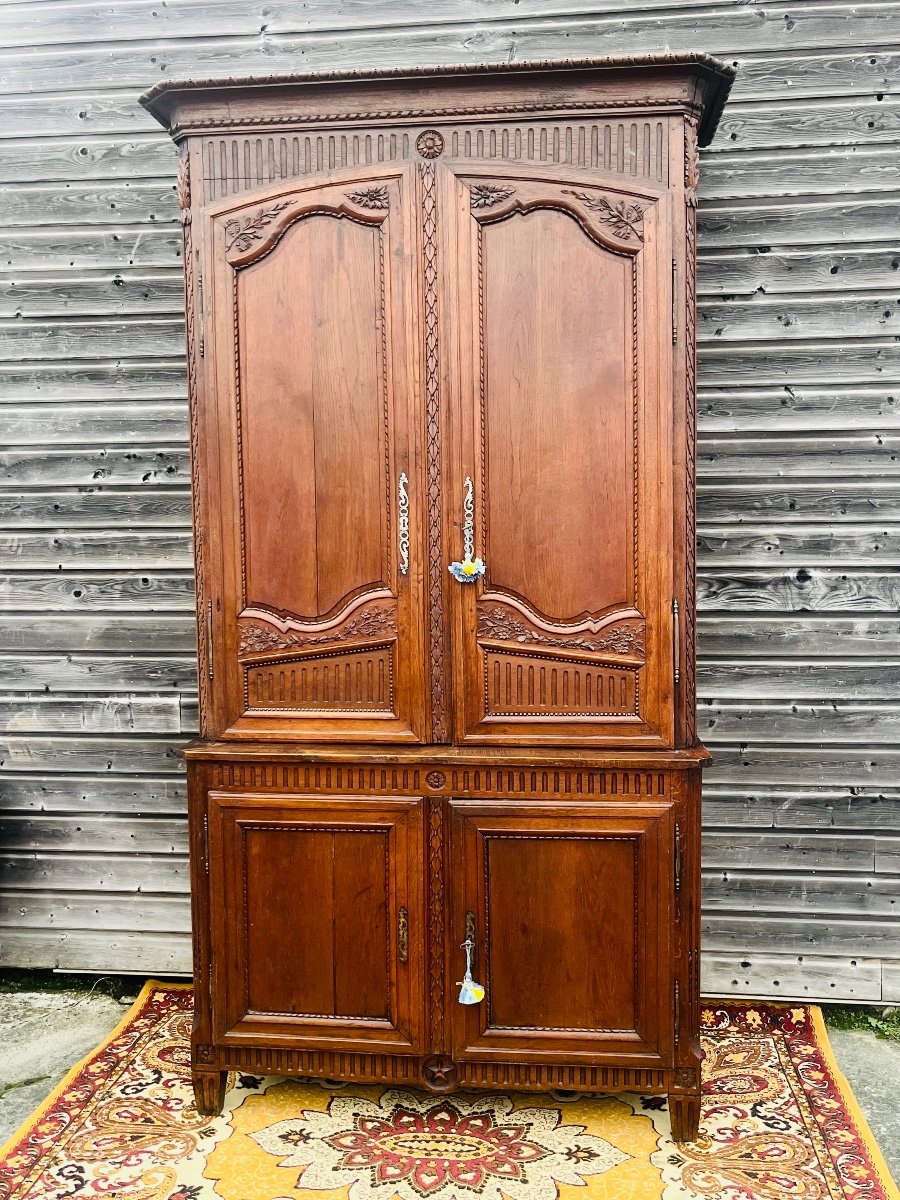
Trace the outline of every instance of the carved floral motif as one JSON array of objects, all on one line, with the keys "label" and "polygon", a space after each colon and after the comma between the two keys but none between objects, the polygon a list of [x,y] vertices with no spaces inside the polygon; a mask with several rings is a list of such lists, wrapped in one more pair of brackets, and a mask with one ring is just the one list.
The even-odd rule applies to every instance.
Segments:
[{"label": "carved floral motif", "polygon": [[225,226],[226,240],[226,253],[233,250],[243,254],[256,242],[262,239],[264,229],[282,212],[288,207],[291,201],[287,200],[280,203],[261,208],[258,212],[243,218],[234,218],[227,221]]},{"label": "carved floral motif", "polygon": [[698,1085],[698,1070],[694,1067],[677,1067],[674,1072],[674,1087],[681,1089],[696,1089]]},{"label": "carved floral motif", "polygon": [[684,175],[685,197],[688,206],[695,208],[697,204],[697,189],[699,182],[699,165],[698,124],[697,119],[693,118],[686,123],[685,132],[684,163]]},{"label": "carved floral motif", "polygon": [[416,147],[419,154],[426,159],[435,159],[443,152],[444,146],[444,140],[442,135],[436,130],[427,130],[418,136],[416,143]]},{"label": "carved floral motif", "polygon": [[510,186],[486,184],[473,185],[471,191],[470,206],[472,210],[476,210],[490,207],[507,199],[514,193],[514,188]]},{"label": "carved floral motif", "polygon": [[350,639],[382,638],[394,636],[397,631],[394,615],[387,609],[380,608],[364,611],[340,627],[316,635],[302,630],[289,630],[285,632],[260,621],[241,626],[239,653],[241,657],[336,643]]},{"label": "carved floral motif", "polygon": [[494,606],[480,608],[478,618],[478,636],[483,639],[563,647],[567,649],[643,656],[645,652],[645,625],[643,621],[632,620],[616,624],[596,634],[584,633],[573,635],[554,635],[533,629],[520,618],[502,607]]},{"label": "carved floral motif", "polygon": [[189,153],[186,146],[180,152],[178,162],[178,176],[177,193],[179,205],[182,213],[182,223],[186,224],[190,222],[191,191],[190,176],[190,162]]},{"label": "carved floral motif", "polygon": [[387,185],[372,185],[346,193],[348,198],[354,203],[363,208],[374,210],[389,210],[389,197]]},{"label": "carved floral motif", "polygon": [[634,237],[639,241],[643,242],[643,220],[644,208],[636,202],[622,199],[615,203],[611,202],[606,196],[565,189],[563,190],[582,202],[593,212],[600,223],[608,226],[616,236],[626,241]]}]

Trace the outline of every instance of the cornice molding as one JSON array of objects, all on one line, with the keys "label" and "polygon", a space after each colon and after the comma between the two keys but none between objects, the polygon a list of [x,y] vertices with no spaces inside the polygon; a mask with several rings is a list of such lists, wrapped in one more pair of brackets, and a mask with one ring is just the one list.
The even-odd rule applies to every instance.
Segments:
[{"label": "cornice molding", "polygon": [[[245,92],[303,90],[344,83],[361,90],[364,84],[397,83],[460,78],[489,78],[493,76],[563,75],[572,72],[595,72],[599,75],[626,70],[655,72],[671,68],[692,68],[712,81],[701,123],[700,139],[703,146],[711,139],[736,72],[734,67],[708,54],[659,52],[642,55],[571,59],[526,60],[518,62],[470,63],[391,68],[375,70],[338,70],[301,74],[282,73],[189,80],[163,80],[143,94],[139,102],[175,137],[183,136],[201,123],[172,119],[179,96],[204,92],[225,93],[239,91]],[[336,113],[318,120],[370,120],[375,116],[396,117],[432,113],[437,117],[502,110],[496,107],[473,104],[466,109],[444,110],[432,97],[420,110],[406,109],[380,112]],[[215,127],[253,125],[253,118],[233,118],[215,122]],[[546,109],[559,109],[561,104],[548,102]],[[641,101],[636,97],[628,103],[640,105]],[[597,100],[597,108],[604,108],[604,102]],[[294,120],[312,120],[298,115]],[[536,106],[524,104],[526,110]],[[518,106],[505,106],[508,111]]]}]

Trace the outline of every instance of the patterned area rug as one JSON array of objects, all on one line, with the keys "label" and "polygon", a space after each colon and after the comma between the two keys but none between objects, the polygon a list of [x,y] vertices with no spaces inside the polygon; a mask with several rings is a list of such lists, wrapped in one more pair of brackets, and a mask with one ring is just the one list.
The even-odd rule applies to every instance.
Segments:
[{"label": "patterned area rug", "polygon": [[502,1200],[634,1200],[889,1200],[900,1200],[870,1133],[832,1057],[820,1012],[806,1006],[714,1002],[703,1012],[705,1096],[700,1140],[689,1148],[672,1143],[664,1098],[633,1095],[567,1100],[544,1095],[469,1093],[444,1096],[374,1086],[330,1087],[314,1081],[233,1075],[223,1117],[204,1120],[193,1109],[189,1077],[191,990],[149,982],[126,1019],[104,1044],[73,1071],[19,1133],[0,1152],[0,1196],[5,1200],[58,1200],[112,1195],[122,1200],[301,1200],[318,1192],[332,1200]]}]

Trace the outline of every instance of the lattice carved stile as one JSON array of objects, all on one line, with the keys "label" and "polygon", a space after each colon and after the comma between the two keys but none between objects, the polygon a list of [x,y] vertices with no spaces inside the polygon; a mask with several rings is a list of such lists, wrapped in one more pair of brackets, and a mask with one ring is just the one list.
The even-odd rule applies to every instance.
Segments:
[{"label": "lattice carved stile", "polygon": [[207,596],[207,537],[204,533],[204,521],[209,509],[204,500],[207,473],[201,461],[203,441],[200,430],[200,377],[199,362],[204,349],[202,335],[202,295],[196,270],[192,220],[191,159],[189,146],[181,145],[178,162],[178,198],[181,215],[184,277],[185,313],[191,467],[192,524],[195,572],[195,590],[197,627],[199,731],[202,737],[211,733],[210,687],[213,677],[213,665],[210,654],[212,605]]},{"label": "lattice carved stile", "polygon": [[685,281],[684,313],[685,317],[684,353],[685,363],[685,428],[683,440],[685,451],[684,503],[686,518],[684,541],[684,656],[685,664],[683,694],[680,707],[683,714],[685,743],[694,744],[697,736],[696,713],[696,452],[697,418],[696,281],[696,212],[699,175],[698,123],[696,118],[690,118],[684,122],[684,167]]}]

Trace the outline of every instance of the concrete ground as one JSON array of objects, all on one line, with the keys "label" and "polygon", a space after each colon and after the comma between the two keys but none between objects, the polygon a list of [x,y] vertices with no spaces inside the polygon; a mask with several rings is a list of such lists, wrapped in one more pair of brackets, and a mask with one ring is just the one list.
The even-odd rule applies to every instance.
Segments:
[{"label": "concrete ground", "polygon": [[84,1057],[106,1037],[127,1012],[140,988],[117,999],[101,992],[90,993],[89,988],[67,991],[31,991],[5,990],[0,982],[0,1145],[19,1127],[75,1063]]},{"label": "concrete ground", "polygon": [[900,1041],[879,1038],[873,1032],[829,1028],[829,1038],[839,1065],[850,1084],[859,1105],[877,1141],[895,1181],[900,1181],[900,1104],[897,1099],[900,1088]]},{"label": "concrete ground", "polygon": [[[73,1064],[90,1052],[118,1024],[139,990],[138,986],[117,989],[117,999],[98,990],[90,994],[86,989],[62,991],[6,990],[0,981],[0,1145],[5,1141],[40,1103]],[[897,1098],[900,1087],[900,1042],[880,1039],[872,1032],[830,1028],[829,1032],[838,1063],[847,1077],[895,1178],[900,1181],[900,1105]]]}]

